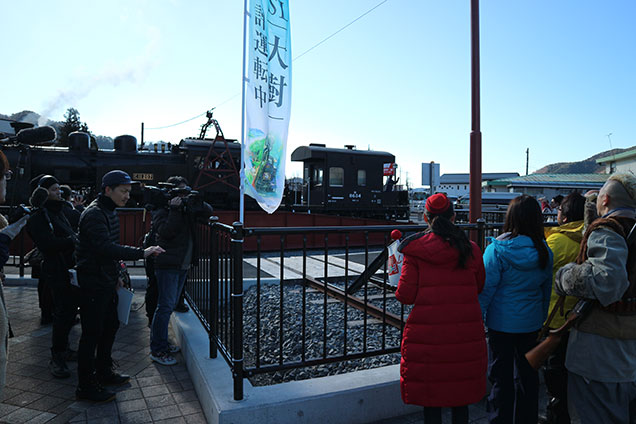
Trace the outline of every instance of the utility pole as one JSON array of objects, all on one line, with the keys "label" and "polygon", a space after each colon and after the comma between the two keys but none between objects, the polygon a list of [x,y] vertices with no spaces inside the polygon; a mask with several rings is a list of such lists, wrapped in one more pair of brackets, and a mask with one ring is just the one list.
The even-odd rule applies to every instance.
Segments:
[{"label": "utility pole", "polygon": [[527,177],[528,173],[529,159],[529,148],[527,148],[526,153],[526,169],[525,174]]},{"label": "utility pole", "polygon": [[[479,0],[471,0],[471,113],[472,117],[471,121],[470,146],[469,209],[469,219],[470,223],[475,223],[481,216],[482,151],[482,135],[480,129],[480,65],[479,42]],[[476,238],[476,232],[470,235]]]}]

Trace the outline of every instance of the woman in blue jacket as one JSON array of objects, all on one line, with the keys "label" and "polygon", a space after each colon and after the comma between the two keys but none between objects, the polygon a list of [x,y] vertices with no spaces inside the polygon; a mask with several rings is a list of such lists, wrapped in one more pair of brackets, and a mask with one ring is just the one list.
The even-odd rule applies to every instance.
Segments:
[{"label": "woman in blue jacket", "polygon": [[502,234],[487,247],[483,256],[486,273],[485,287],[479,297],[485,324],[488,329],[489,355],[488,378],[493,385],[488,400],[489,423],[538,423],[538,398],[539,380],[537,371],[533,370],[525,358],[525,353],[536,345],[538,332],[546,318],[550,300],[552,276],[552,253],[544,240],[543,217],[539,205],[535,199],[525,194],[512,200],[508,208]]}]

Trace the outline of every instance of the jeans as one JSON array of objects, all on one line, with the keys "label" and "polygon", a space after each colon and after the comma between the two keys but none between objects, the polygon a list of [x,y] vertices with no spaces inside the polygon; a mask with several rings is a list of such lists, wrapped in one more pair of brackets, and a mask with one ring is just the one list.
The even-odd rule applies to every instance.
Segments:
[{"label": "jeans", "polygon": [[119,325],[117,313],[117,296],[114,286],[112,290],[94,290],[81,288],[80,313],[82,329],[78,353],[78,377],[80,387],[90,387],[91,377],[96,372],[105,372],[112,367],[112,360],[111,356],[112,348]]},{"label": "jeans", "polygon": [[159,293],[157,307],[153,319],[151,329],[151,342],[150,347],[152,353],[160,353],[167,352],[169,348],[168,343],[168,327],[171,314],[175,306],[185,282],[187,274],[187,270],[170,269],[155,269],[155,273],[157,280],[157,285]]},{"label": "jeans", "polygon": [[[150,328],[152,323],[155,311],[157,307],[158,297],[157,278],[155,274],[154,262],[150,259],[146,259],[146,263],[145,268],[148,282],[145,297],[145,308]],[[184,284],[177,302],[177,305],[184,304],[185,300],[185,284]]]},{"label": "jeans", "polygon": [[157,305],[158,294],[157,283],[157,279],[155,273],[154,260],[150,258],[146,258],[145,268],[148,282],[145,297],[146,313],[148,320],[150,326],[152,322]]},{"label": "jeans", "polygon": [[539,380],[538,372],[533,369],[525,358],[525,354],[536,345],[538,332],[522,333],[508,333],[500,332],[489,329],[488,334],[489,359],[488,376],[492,386],[487,405],[489,424],[536,424],[538,420],[538,402]]},{"label": "jeans", "polygon": [[627,424],[636,422],[636,382],[600,382],[588,379],[571,372],[568,375],[568,393],[571,403],[570,407],[575,409],[582,424]]}]

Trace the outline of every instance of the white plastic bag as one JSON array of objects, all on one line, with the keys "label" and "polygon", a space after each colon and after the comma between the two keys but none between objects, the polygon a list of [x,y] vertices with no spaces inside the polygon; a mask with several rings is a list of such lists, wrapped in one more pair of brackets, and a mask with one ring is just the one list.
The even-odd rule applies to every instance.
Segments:
[{"label": "white plastic bag", "polygon": [[400,278],[401,271],[403,260],[403,254],[397,250],[400,242],[399,240],[396,240],[387,247],[388,251],[388,257],[387,268],[389,283],[392,285],[397,286]]}]

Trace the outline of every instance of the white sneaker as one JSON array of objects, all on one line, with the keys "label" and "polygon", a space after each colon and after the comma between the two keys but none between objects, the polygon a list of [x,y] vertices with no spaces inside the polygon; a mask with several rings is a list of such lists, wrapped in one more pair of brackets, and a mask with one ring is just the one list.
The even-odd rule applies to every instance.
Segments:
[{"label": "white sneaker", "polygon": [[162,365],[170,366],[172,365],[176,365],[177,363],[176,359],[168,352],[158,353],[156,354],[151,352],[150,357],[152,360]]}]

